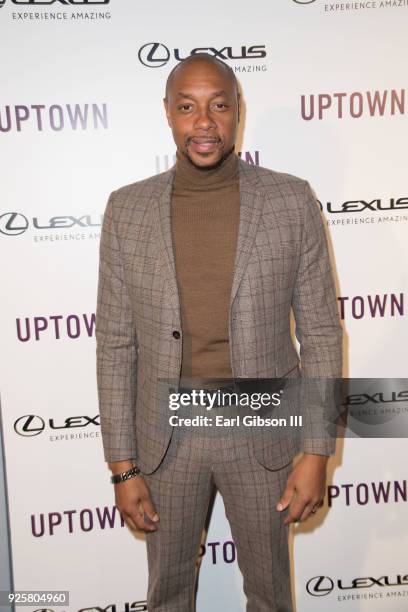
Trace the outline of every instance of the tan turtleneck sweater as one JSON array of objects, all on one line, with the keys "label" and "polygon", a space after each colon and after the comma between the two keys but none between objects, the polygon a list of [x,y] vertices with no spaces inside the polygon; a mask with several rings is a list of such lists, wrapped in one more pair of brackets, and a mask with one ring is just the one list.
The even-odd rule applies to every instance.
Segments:
[{"label": "tan turtleneck sweater", "polygon": [[171,205],[172,235],[181,308],[182,336],[182,358],[181,385],[188,387],[200,381],[203,386],[212,386],[210,380],[232,378],[229,344],[229,309],[239,224],[239,195],[238,158],[233,151],[219,167],[209,170],[202,170],[195,167],[182,155],[177,154],[176,170]]}]

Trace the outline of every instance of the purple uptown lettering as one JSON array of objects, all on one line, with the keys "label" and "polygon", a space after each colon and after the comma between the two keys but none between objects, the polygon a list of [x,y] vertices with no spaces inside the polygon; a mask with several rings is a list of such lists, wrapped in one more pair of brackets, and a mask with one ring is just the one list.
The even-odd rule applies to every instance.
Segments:
[{"label": "purple uptown lettering", "polygon": [[332,507],[334,501],[342,501],[347,507],[354,503],[361,506],[366,505],[371,502],[376,504],[383,503],[389,503],[392,499],[395,503],[408,501],[408,495],[407,480],[399,481],[384,481],[365,483],[348,483],[340,485],[330,485],[327,487],[328,499],[328,506]]},{"label": "purple uptown lettering", "polygon": [[380,90],[360,92],[356,91],[350,93],[344,92],[337,92],[330,94],[324,93],[305,95],[301,95],[300,106],[300,113],[303,120],[308,121],[315,119],[322,120],[327,116],[341,119],[348,117],[355,119],[361,118],[363,115],[383,117],[387,110],[389,115],[403,114],[407,113],[406,92],[404,89]]},{"label": "purple uptown lettering", "polygon": [[91,531],[93,528],[93,518],[92,511],[89,509],[83,509],[80,513],[79,515],[80,519],[80,524],[82,531]]},{"label": "purple uptown lettering", "polygon": [[31,123],[40,132],[47,128],[57,132],[68,129],[76,130],[80,129],[84,130],[91,129],[97,130],[101,128],[108,129],[108,111],[106,103],[99,104],[94,103],[81,105],[79,104],[70,105],[52,104],[48,107],[44,104],[20,105],[0,107],[0,132],[9,132],[14,130],[21,133],[26,124]]},{"label": "purple uptown lettering", "polygon": [[105,506],[101,508],[97,507],[93,510],[89,508],[84,508],[79,511],[74,509],[66,510],[62,512],[51,512],[46,515],[42,513],[37,516],[31,514],[31,532],[34,537],[42,537],[46,535],[54,536],[57,532],[62,530],[71,534],[76,530],[80,530],[84,532],[92,531],[96,526],[102,530],[108,528],[113,529],[119,522],[121,529],[126,525],[116,506],[109,507]]},{"label": "purple uptown lettering", "polygon": [[235,545],[233,541],[226,541],[223,545],[223,558],[225,563],[231,563],[235,561],[236,557],[236,549]]},{"label": "purple uptown lettering", "polygon": [[207,547],[211,547],[212,553],[212,563],[215,564],[216,564],[217,561],[216,556],[216,549],[220,544],[220,542],[209,542],[208,544],[207,542]]},{"label": "purple uptown lettering", "polygon": [[404,300],[404,293],[392,294],[379,294],[363,296],[355,296],[351,298],[348,296],[340,296],[337,298],[339,302],[340,315],[341,319],[345,319],[346,315],[346,305],[348,307],[347,312],[355,319],[361,319],[367,316],[372,318],[379,317],[383,317],[387,314],[393,317],[398,315],[403,317],[405,313]]},{"label": "purple uptown lettering", "polygon": [[65,332],[64,337],[72,339],[76,339],[82,334],[83,327],[88,337],[94,336],[95,322],[95,313],[88,315],[84,312],[81,316],[71,314],[65,317],[61,315],[36,316],[31,320],[28,316],[23,319],[17,318],[16,323],[17,337],[20,342],[27,342],[33,339],[38,342],[47,330],[55,339],[60,340],[62,337],[61,333]]},{"label": "purple uptown lettering", "polygon": [[[231,539],[222,544],[222,560],[226,563],[233,563],[236,559],[236,548],[234,543]],[[212,564],[216,564],[221,558],[217,556],[218,548],[221,544],[221,542],[209,542],[205,545],[201,544],[199,553],[198,558],[203,557],[206,553],[206,548],[210,547],[211,551],[211,556]]]}]

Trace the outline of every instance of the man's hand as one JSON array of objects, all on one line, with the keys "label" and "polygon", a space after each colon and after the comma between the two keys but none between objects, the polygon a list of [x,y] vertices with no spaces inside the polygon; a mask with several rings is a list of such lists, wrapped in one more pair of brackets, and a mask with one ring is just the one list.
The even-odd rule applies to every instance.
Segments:
[{"label": "man's hand", "polygon": [[131,529],[149,532],[158,530],[155,524],[159,521],[159,517],[154,507],[150,497],[149,491],[143,477],[136,476],[126,481],[115,484],[115,495],[116,505],[122,516],[125,521]]},{"label": "man's hand", "polygon": [[326,472],[328,457],[322,455],[304,454],[288,477],[286,487],[276,509],[281,512],[289,506],[289,511],[287,516],[284,521],[284,524],[306,520],[310,515],[315,513],[318,508],[322,506],[325,493],[326,479]]}]

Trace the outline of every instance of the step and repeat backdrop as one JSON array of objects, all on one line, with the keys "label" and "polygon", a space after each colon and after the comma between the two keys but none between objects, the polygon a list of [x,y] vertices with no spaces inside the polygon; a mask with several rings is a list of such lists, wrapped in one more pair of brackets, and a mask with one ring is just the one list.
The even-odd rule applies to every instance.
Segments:
[{"label": "step and repeat backdrop", "polygon": [[[373,378],[370,389],[351,398],[364,415],[386,416],[388,420],[408,413],[407,358],[408,270],[407,97],[408,7],[407,0],[333,3],[322,0],[228,1],[139,3],[132,0],[1,0],[0,9],[2,72],[0,99],[1,200],[0,205],[2,367],[0,385],[6,484],[0,492],[8,501],[9,545],[10,575],[15,590],[69,590],[69,605],[38,604],[16,610],[136,612],[146,610],[147,563],[143,536],[131,534],[118,513],[102,452],[95,372],[95,316],[99,241],[102,217],[109,193],[121,186],[166,170],[173,164],[175,149],[164,113],[162,101],[167,73],[182,58],[202,50],[228,61],[239,79],[245,101],[239,145],[240,155],[249,162],[304,177],[312,185],[325,217],[336,272],[339,310],[345,332],[345,377]],[[296,612],[406,612],[408,606],[406,438],[380,438],[374,426],[372,438],[347,437],[339,441],[336,457],[331,458],[325,506],[314,518],[292,530],[290,542]],[[241,576],[222,502],[217,496],[208,532],[199,553],[198,610],[245,610]]]}]

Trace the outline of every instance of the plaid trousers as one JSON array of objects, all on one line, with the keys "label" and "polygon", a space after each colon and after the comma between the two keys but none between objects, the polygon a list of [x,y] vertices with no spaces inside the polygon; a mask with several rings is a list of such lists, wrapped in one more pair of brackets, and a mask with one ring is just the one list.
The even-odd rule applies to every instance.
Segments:
[{"label": "plaid trousers", "polygon": [[254,456],[249,427],[174,427],[172,439],[163,461],[156,471],[144,477],[160,519],[157,531],[146,534],[149,575],[147,604],[149,612],[192,612],[195,608],[195,589],[196,565],[201,537],[214,487],[219,491],[222,496],[233,539],[236,547],[238,565],[243,575],[244,590],[247,600],[246,612],[292,612],[288,542],[288,527],[282,523],[287,511],[279,513],[275,507],[285,487],[291,464],[273,472],[260,464]]}]

